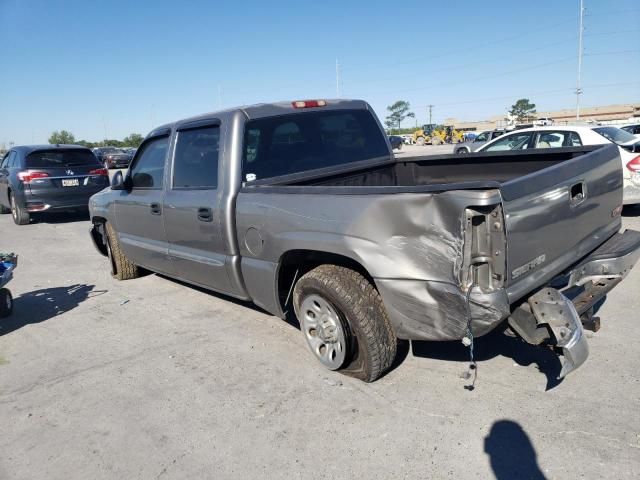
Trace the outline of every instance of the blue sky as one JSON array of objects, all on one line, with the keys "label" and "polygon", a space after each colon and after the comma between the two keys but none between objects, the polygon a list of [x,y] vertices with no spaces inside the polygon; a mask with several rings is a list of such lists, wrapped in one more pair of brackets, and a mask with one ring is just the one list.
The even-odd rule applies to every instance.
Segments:
[{"label": "blue sky", "polygon": [[[0,143],[44,143],[53,129],[68,129],[79,139],[121,138],[132,132],[146,134],[152,126],[200,113],[243,104],[302,98],[332,98],[336,96],[336,57],[340,64],[340,96],[367,99],[382,118],[386,107],[398,99],[409,100],[420,124],[428,119],[426,105],[433,104],[436,122],[451,116],[472,121],[501,113],[518,98],[529,97],[540,111],[575,106],[578,0],[419,2],[342,1],[211,1],[0,0]],[[636,0],[586,0],[583,105],[640,102],[640,3]]]}]

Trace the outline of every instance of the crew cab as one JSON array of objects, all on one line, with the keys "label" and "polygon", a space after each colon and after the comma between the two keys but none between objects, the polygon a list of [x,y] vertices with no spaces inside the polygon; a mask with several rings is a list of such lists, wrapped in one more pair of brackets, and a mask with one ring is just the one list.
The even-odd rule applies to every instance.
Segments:
[{"label": "crew cab", "polygon": [[618,148],[612,145],[480,154],[395,158],[380,122],[366,102],[357,100],[307,100],[241,107],[190,118],[156,128],[144,140],[125,175],[117,171],[110,187],[90,198],[91,236],[98,251],[108,258],[112,274],[119,280],[136,278],[143,268],[256,304],[276,316],[295,315],[310,350],[327,369],[342,371],[365,381],[374,381],[390,367],[396,354],[397,340],[463,340],[467,345],[505,322],[528,343],[553,345],[565,353],[561,377],[583,364],[589,352],[582,322],[589,319],[594,304],[625,277],[640,255],[640,232],[620,232],[623,180]]}]

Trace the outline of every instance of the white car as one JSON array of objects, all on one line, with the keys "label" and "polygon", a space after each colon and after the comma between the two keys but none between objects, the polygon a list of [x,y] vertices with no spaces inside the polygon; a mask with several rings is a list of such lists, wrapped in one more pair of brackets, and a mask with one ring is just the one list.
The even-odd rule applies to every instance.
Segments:
[{"label": "white car", "polygon": [[618,147],[622,163],[624,185],[623,204],[640,204],[640,141],[632,134],[619,128],[610,126],[547,126],[522,129],[504,135],[490,141],[477,150],[477,152],[490,152],[512,150],[571,147],[615,143]]},{"label": "white car", "polygon": [[546,117],[541,117],[543,118],[539,118],[535,121],[533,123],[534,126],[550,126],[554,125],[554,121],[552,118]]}]

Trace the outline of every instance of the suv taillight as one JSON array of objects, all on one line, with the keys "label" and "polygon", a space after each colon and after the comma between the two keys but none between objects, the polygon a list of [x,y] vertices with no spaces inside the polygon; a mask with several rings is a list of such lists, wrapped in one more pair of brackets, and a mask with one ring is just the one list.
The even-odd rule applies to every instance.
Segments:
[{"label": "suv taillight", "polygon": [[17,177],[23,182],[29,184],[32,180],[46,178],[50,176],[48,173],[40,171],[30,170],[18,172]]},{"label": "suv taillight", "polygon": [[107,169],[103,168],[99,168],[97,169],[93,169],[89,171],[89,175],[95,175],[104,176],[108,176],[108,172]]},{"label": "suv taillight", "polygon": [[627,169],[633,172],[640,172],[640,156],[637,156],[634,158],[626,164]]}]

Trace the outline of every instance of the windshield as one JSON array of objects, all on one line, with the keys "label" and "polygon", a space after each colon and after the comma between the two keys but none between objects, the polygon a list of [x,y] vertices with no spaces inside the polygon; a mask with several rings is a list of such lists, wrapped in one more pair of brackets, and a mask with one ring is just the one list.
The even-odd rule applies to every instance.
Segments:
[{"label": "windshield", "polygon": [[248,181],[301,172],[309,170],[346,164],[359,161],[390,156],[385,138],[371,113],[367,110],[340,110],[319,111],[291,114],[248,121],[245,130],[243,165],[243,178]]},{"label": "windshield", "polygon": [[75,166],[80,166],[95,165],[99,163],[96,158],[90,150],[78,149],[67,150],[58,149],[50,151],[37,151],[30,154],[26,157],[26,168],[54,168],[59,167],[63,168]]},{"label": "windshield", "polygon": [[616,127],[600,127],[592,129],[596,132],[607,139],[619,145],[627,143],[633,141],[637,141],[636,137],[630,133]]}]

